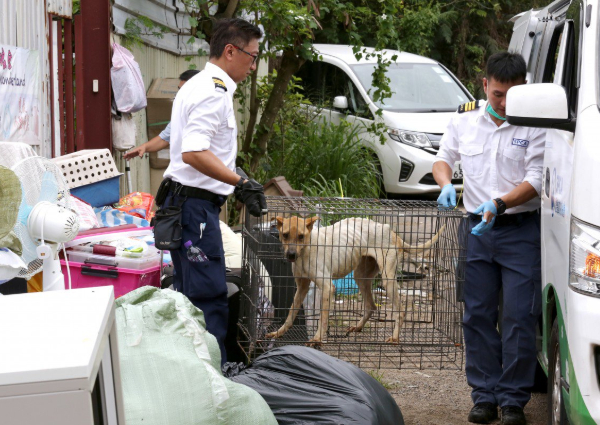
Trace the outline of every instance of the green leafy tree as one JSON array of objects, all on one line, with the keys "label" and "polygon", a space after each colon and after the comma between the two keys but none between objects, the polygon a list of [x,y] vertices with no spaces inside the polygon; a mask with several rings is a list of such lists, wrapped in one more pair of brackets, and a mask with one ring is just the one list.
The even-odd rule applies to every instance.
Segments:
[{"label": "green leafy tree", "polygon": [[405,14],[398,29],[401,49],[413,53],[424,55],[440,61],[451,70],[476,97],[484,98],[481,82],[487,58],[498,51],[507,49],[512,33],[512,24],[509,19],[520,12],[547,5],[550,0],[434,0],[430,1],[416,0],[405,0]]}]

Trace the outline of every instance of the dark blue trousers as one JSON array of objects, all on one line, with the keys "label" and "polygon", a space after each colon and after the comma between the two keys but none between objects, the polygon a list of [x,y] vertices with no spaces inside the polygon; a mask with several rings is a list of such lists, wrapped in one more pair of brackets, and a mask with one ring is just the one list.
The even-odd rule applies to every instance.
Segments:
[{"label": "dark blue trousers", "polygon": [[[531,397],[530,390],[534,383],[536,364],[536,325],[541,309],[541,272],[540,217],[536,214],[514,223],[495,227],[481,236],[470,235],[470,231],[481,219],[470,219],[464,292],[465,310],[463,322],[466,351],[466,370],[467,380],[472,389],[473,403],[489,402],[501,406],[515,406],[524,407]],[[498,330],[499,307],[501,290],[503,297],[501,335]]]},{"label": "dark blue trousers", "polygon": [[[222,239],[219,222],[220,207],[209,201],[189,197],[182,205],[182,243],[180,249],[171,251],[175,272],[173,283],[175,289],[189,298],[192,303],[204,313],[207,331],[217,338],[221,352],[221,364],[226,363],[225,341],[228,323],[228,307],[225,260]],[[188,260],[187,250],[183,245],[190,240],[194,246],[198,247],[206,254],[208,261],[199,263]],[[164,204],[169,205],[177,204],[178,198],[173,199],[169,196]],[[204,230],[200,228],[205,223]]]}]

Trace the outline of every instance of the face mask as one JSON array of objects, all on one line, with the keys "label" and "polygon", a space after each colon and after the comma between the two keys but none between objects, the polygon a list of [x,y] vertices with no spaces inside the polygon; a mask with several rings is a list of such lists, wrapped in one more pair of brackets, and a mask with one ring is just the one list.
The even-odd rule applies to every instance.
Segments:
[{"label": "face mask", "polygon": [[494,116],[494,117],[503,121],[507,121],[505,117],[502,117],[495,112],[490,103],[488,103],[486,110],[490,115]]}]

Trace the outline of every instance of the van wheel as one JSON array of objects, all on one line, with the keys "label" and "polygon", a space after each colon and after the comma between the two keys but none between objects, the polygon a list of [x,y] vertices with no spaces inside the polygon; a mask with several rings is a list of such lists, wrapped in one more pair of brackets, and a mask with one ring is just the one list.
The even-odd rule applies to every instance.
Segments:
[{"label": "van wheel", "polygon": [[549,350],[550,358],[548,373],[548,425],[565,425],[569,424],[566,414],[564,402],[562,395],[560,344],[558,333],[558,320],[556,317],[553,323]]}]

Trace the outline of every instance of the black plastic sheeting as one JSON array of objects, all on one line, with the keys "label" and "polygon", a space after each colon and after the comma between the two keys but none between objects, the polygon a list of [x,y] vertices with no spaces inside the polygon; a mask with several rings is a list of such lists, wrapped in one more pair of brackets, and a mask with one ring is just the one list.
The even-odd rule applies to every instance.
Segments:
[{"label": "black plastic sheeting", "polygon": [[297,424],[320,424],[405,425],[399,408],[389,392],[375,379],[354,365],[335,358],[315,349],[291,345],[272,350],[260,356],[248,367],[238,363],[226,363],[223,367],[223,374],[233,381],[251,387],[261,395],[270,407],[280,425]]}]

